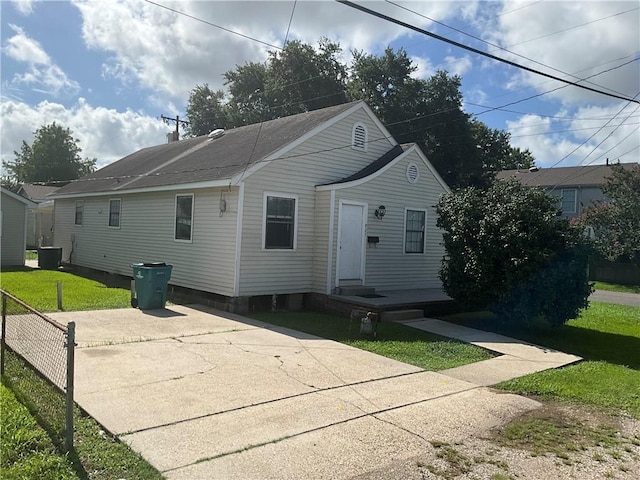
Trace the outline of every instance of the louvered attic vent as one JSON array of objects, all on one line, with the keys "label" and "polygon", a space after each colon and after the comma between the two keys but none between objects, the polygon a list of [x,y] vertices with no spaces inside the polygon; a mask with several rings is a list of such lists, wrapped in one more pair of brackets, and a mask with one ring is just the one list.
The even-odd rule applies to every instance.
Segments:
[{"label": "louvered attic vent", "polygon": [[352,135],[352,148],[357,150],[366,151],[367,143],[367,131],[365,126],[358,123],[354,125]]}]

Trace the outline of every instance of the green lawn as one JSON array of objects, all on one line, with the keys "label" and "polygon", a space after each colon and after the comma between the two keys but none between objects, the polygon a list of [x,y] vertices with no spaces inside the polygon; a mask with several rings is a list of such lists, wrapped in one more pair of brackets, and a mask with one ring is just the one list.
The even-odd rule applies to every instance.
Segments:
[{"label": "green lawn", "polygon": [[599,290],[613,291],[627,293],[636,293],[636,294],[640,293],[640,285],[626,285],[616,284],[604,282],[594,282],[594,289]]},{"label": "green lawn", "polygon": [[74,411],[74,450],[66,454],[62,453],[64,422],[64,396],[22,363],[16,356],[8,352],[6,374],[2,377],[0,414],[2,433],[0,437],[0,479],[49,479],[54,480],[77,479],[106,480],[125,479],[160,480],[162,475],[125,444],[105,433],[101,426],[77,407]]},{"label": "green lawn", "polygon": [[428,333],[404,325],[388,322],[384,322],[379,325],[377,339],[366,338],[359,333],[359,322],[327,314],[307,312],[280,312],[276,313],[262,313],[251,315],[255,319],[323,337],[420,367],[426,370],[441,370],[491,358],[493,354],[481,348]]},{"label": "green lawn", "polygon": [[25,267],[13,269],[3,270],[0,279],[0,287],[22,300],[37,310],[45,312],[57,310],[57,281],[62,282],[63,300],[63,309],[68,311],[119,308],[124,308],[130,306],[130,293],[128,289],[120,288],[68,272],[43,270]]},{"label": "green lawn", "polygon": [[517,331],[491,326],[492,315],[485,313],[453,315],[442,319],[482,329],[494,331],[569,353],[573,353],[583,357],[586,361],[563,368],[537,373],[499,384],[498,388],[524,394],[532,394],[559,398],[612,409],[620,409],[640,418],[640,307],[627,306],[596,302],[591,302],[590,306],[579,318],[559,327],[534,326],[530,331]]}]

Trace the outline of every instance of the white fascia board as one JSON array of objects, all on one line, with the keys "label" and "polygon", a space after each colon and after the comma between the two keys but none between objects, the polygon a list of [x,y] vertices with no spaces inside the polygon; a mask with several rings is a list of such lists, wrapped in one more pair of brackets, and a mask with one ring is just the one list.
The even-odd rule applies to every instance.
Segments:
[{"label": "white fascia board", "polygon": [[[264,167],[272,161],[284,155],[319,133],[362,108],[381,131],[392,147],[398,144],[396,141],[364,101],[360,101],[352,107],[319,125],[305,134],[256,163],[241,173],[232,178],[232,184],[236,185],[240,182]],[[351,148],[350,144],[344,148]]]},{"label": "white fascia board", "polygon": [[421,150],[417,145],[413,145],[405,151],[382,168],[366,177],[349,182],[317,186],[315,187],[316,191],[338,190],[350,188],[358,186],[378,177],[408,156],[413,152],[417,153],[427,169],[428,169],[447,193],[450,189],[431,164]]},{"label": "white fascia board", "polygon": [[67,194],[55,194],[48,198],[57,199],[64,199],[106,196],[121,195],[139,193],[164,192],[168,191],[191,190],[207,188],[227,187],[232,183],[230,178],[203,182],[168,185],[149,187],[137,188],[125,190],[107,190],[95,192],[91,192]]}]

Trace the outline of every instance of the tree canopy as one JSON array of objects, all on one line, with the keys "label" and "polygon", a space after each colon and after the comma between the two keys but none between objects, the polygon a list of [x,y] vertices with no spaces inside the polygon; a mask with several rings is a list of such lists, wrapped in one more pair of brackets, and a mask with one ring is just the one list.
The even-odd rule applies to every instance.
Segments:
[{"label": "tree canopy", "polygon": [[613,164],[611,168],[612,172],[602,190],[608,199],[586,209],[584,214],[576,220],[577,224],[583,227],[591,227],[593,234],[593,241],[596,249],[604,258],[613,261],[624,259],[632,263],[640,269],[640,165],[634,164],[626,168],[621,164]]},{"label": "tree canopy", "polygon": [[323,37],[317,47],[293,40],[281,51],[270,52],[266,62],[241,65],[223,75],[228,92],[210,90],[207,84],[197,85],[190,93],[186,112],[191,123],[190,132],[194,135],[206,134],[215,128],[241,126],[357,100],[365,100],[399,143],[417,143],[447,183],[453,187],[479,186],[484,188],[492,182],[495,172],[503,169],[526,168],[534,165],[532,153],[511,147],[509,133],[490,128],[464,111],[460,77],[441,70],[426,80],[415,77],[416,66],[404,50],[388,48],[380,56],[354,51],[351,66],[342,62],[340,45]]},{"label": "tree canopy", "polygon": [[65,182],[74,180],[95,170],[96,159],[83,158],[79,157],[82,150],[78,144],[79,140],[74,138],[71,130],[54,123],[42,126],[35,131],[35,137],[31,146],[23,140],[20,152],[14,151],[15,158],[13,162],[7,162],[3,160],[3,166],[8,173],[9,180],[14,183],[42,183]]},{"label": "tree canopy", "polygon": [[591,289],[587,276],[588,246],[580,228],[576,228],[560,216],[556,201],[541,189],[526,187],[513,180],[507,181],[498,180],[485,191],[472,187],[445,194],[437,205],[437,227],[444,229],[443,238],[446,254],[440,274],[445,290],[451,297],[472,308],[487,308],[497,314],[501,321],[511,324],[527,324],[542,315],[551,325],[559,325],[577,316],[581,308],[586,308]]}]

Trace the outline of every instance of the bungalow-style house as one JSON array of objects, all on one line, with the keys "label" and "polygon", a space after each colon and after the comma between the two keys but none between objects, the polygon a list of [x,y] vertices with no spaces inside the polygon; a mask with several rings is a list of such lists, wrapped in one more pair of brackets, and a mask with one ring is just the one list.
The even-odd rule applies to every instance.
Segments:
[{"label": "bungalow-style house", "polygon": [[[515,178],[524,185],[542,187],[550,194],[558,197],[558,205],[562,212],[564,217],[569,219],[580,216],[587,207],[606,199],[601,189],[607,182],[607,178],[612,175],[611,166],[607,165],[596,165],[561,167],[521,170],[507,170],[499,172],[496,178],[501,179]],[[636,165],[635,163],[627,163],[622,166],[629,166]]]},{"label": "bungalow-style house", "polygon": [[27,215],[27,231],[26,238],[27,248],[36,248],[46,246],[51,246],[53,241],[53,211],[54,201],[46,197],[59,189],[58,187],[26,183],[21,186],[17,193],[37,204],[34,208],[28,208]]},{"label": "bungalow-style house", "polygon": [[387,290],[441,288],[438,272],[444,253],[433,207],[448,188],[417,145],[398,145],[365,102],[354,102],[228,130],[217,129],[207,135],[143,149],[63,187],[55,193],[55,222],[54,245],[63,248],[63,261],[76,265],[130,276],[133,262],[164,262],[174,265],[169,284],[224,296],[228,310],[246,312],[251,297],[281,295],[330,295],[347,287],[362,286]]},{"label": "bungalow-style house", "polygon": [[7,266],[24,265],[26,253],[26,240],[27,208],[35,208],[35,203],[3,187],[0,187],[1,191],[0,208],[1,221],[0,222],[0,233],[1,239],[0,252],[1,266]]}]

